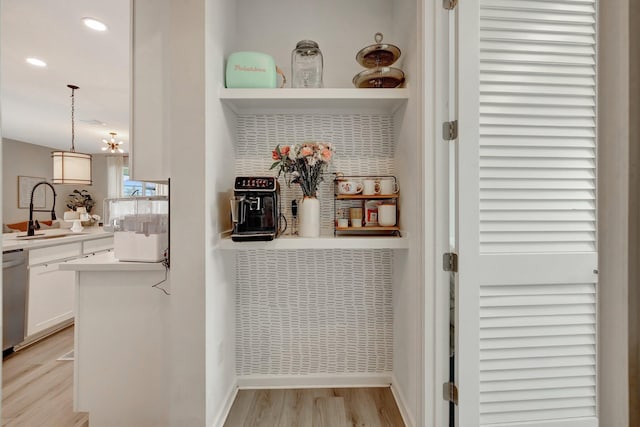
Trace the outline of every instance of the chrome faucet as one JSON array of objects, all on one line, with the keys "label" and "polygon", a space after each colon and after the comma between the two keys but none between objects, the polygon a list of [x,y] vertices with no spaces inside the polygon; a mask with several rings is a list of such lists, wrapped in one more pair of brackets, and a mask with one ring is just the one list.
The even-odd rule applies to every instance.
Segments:
[{"label": "chrome faucet", "polygon": [[50,212],[46,210],[34,209],[33,202],[34,194],[37,187],[43,184],[47,185],[52,189],[53,195],[53,205],[51,211],[51,221],[56,220],[55,209],[56,193],[54,187],[49,183],[45,181],[41,181],[34,185],[33,190],[32,188],[30,199],[29,216],[27,236],[35,236],[35,230],[33,218],[33,212]]}]

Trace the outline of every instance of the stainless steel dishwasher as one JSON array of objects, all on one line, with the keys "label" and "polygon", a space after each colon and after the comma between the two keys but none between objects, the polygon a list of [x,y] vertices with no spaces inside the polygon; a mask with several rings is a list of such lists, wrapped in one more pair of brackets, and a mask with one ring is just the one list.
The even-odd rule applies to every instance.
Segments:
[{"label": "stainless steel dishwasher", "polygon": [[27,281],[27,252],[21,249],[17,250],[3,252],[2,258],[3,270],[3,280],[2,284],[3,292],[3,355],[12,351],[13,347],[23,341],[25,337],[26,327],[26,303]]}]

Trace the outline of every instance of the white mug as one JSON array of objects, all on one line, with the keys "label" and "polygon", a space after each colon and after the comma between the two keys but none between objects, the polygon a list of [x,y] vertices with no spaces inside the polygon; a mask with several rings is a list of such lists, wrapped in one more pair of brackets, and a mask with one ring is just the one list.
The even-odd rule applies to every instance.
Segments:
[{"label": "white mug", "polygon": [[382,204],[378,206],[378,225],[388,227],[395,226],[397,221],[396,214],[396,205],[392,204]]},{"label": "white mug", "polygon": [[338,224],[337,223],[338,228],[348,228],[349,224],[349,219],[347,218],[340,218],[337,220]]},{"label": "white mug", "polygon": [[338,187],[339,194],[357,194],[363,191],[363,186],[361,183],[353,181],[341,181],[337,183]]},{"label": "white mug", "polygon": [[374,180],[364,180],[363,183],[363,194],[366,195],[371,195],[380,194],[380,185],[378,181]]},{"label": "white mug", "polygon": [[394,179],[381,179],[380,182],[380,194],[386,195],[398,193],[399,189],[399,187],[397,183]]}]

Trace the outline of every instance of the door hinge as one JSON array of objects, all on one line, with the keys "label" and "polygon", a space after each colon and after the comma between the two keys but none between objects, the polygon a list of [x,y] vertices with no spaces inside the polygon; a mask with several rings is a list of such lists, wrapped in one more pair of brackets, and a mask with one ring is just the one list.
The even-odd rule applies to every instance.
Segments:
[{"label": "door hinge", "polygon": [[453,402],[456,406],[458,403],[458,392],[457,387],[454,383],[450,382],[448,382],[443,384],[443,399],[446,401]]},{"label": "door hinge", "polygon": [[444,122],[443,125],[443,139],[446,141],[451,141],[457,139],[458,135],[458,124],[457,120],[453,120],[455,121]]},{"label": "door hinge", "polygon": [[443,0],[443,8],[447,10],[451,10],[455,8],[457,6],[458,2],[458,0]]},{"label": "door hinge", "polygon": [[443,270],[446,271],[453,272],[457,272],[458,270],[458,255],[455,253],[444,253],[443,256]]}]

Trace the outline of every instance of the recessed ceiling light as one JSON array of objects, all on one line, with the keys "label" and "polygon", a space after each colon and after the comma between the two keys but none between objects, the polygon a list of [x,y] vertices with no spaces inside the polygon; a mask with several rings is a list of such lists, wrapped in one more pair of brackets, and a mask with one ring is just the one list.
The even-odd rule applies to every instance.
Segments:
[{"label": "recessed ceiling light", "polygon": [[43,61],[37,58],[29,57],[31,58],[26,58],[26,62],[27,62],[32,65],[39,67],[45,67],[47,66],[46,62]]},{"label": "recessed ceiling light", "polygon": [[85,25],[90,28],[94,30],[102,32],[107,30],[107,26],[103,23],[95,19],[86,17],[82,19]]}]

